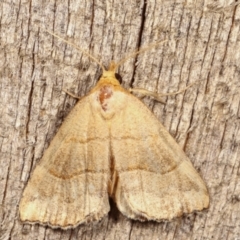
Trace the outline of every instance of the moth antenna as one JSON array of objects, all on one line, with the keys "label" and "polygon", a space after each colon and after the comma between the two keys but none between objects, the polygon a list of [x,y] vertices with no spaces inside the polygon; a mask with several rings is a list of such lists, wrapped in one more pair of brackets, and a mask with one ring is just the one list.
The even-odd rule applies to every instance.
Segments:
[{"label": "moth antenna", "polygon": [[135,50],[135,51],[128,55],[117,63],[116,64],[116,69],[122,64],[128,60],[128,59],[133,57],[139,54],[155,47],[168,41],[169,40],[165,40],[163,41],[151,44],[146,47],[144,47],[139,50]]},{"label": "moth antenna", "polygon": [[91,59],[97,63],[102,69],[103,73],[104,72],[106,71],[104,67],[97,59],[87,52],[79,47],[75,44],[69,41],[68,41],[61,37],[55,34],[54,33],[47,30],[45,31],[47,32],[53,36],[70,45],[77,49],[78,51],[86,55]]}]

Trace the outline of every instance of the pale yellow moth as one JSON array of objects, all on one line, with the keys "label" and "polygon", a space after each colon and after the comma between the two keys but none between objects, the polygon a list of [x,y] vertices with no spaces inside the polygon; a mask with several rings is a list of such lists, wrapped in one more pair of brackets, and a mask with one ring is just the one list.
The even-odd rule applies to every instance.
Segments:
[{"label": "pale yellow moth", "polygon": [[125,59],[118,64],[112,63],[107,71],[94,57],[89,56],[102,67],[103,71],[101,78],[94,88],[84,97],[80,100],[65,120],[35,169],[23,193],[19,208],[21,220],[31,223],[37,223],[63,229],[73,228],[80,224],[92,221],[97,221],[107,215],[110,209],[109,202],[109,197],[113,198],[119,210],[129,218],[142,221],[147,220],[153,220],[157,221],[170,220],[183,214],[201,210],[209,206],[209,194],[203,181],[184,152],[153,114],[141,101],[121,86],[115,75],[117,68]]}]

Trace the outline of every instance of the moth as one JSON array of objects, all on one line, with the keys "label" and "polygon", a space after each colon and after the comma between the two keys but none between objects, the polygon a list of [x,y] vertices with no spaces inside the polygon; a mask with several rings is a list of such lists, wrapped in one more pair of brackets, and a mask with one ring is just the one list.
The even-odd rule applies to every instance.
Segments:
[{"label": "moth", "polygon": [[101,78],[93,89],[77,103],[65,120],[34,170],[23,193],[19,208],[21,220],[31,223],[37,223],[63,229],[73,228],[81,224],[93,221],[98,221],[108,214],[110,209],[109,197],[113,198],[122,214],[129,218],[142,221],[149,220],[159,221],[170,220],[183,214],[201,210],[209,206],[209,195],[205,184],[182,149],[149,109],[137,98],[121,86],[116,77],[117,65],[113,61],[107,71],[101,64],[103,71]]}]

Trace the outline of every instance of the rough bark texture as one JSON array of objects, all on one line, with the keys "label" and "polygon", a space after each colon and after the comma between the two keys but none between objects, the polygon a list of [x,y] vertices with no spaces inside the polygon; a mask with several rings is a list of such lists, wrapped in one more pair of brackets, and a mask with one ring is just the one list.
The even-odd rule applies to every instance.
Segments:
[{"label": "rough bark texture", "polygon": [[[0,239],[72,239],[222,239],[240,239],[240,121],[240,30],[240,6],[235,1],[162,1],[158,0],[116,1],[94,1],[72,0],[41,1],[37,0],[13,1],[8,0],[0,2],[0,34],[1,40],[0,83],[1,93],[0,108],[1,112],[0,121]],[[39,160],[64,119],[77,101],[61,90],[66,89],[80,96],[84,95],[93,87],[101,73],[101,69],[91,60],[66,44],[46,33],[46,29],[68,39],[92,54],[107,66],[112,59],[118,61],[138,47],[146,46],[150,43],[168,39],[169,41],[126,62],[119,69],[125,87],[139,87],[158,92],[174,92],[196,81],[200,81],[183,94],[165,97],[166,106],[149,99],[144,100],[185,151],[206,182],[211,196],[210,208],[202,212],[195,213],[170,222],[144,222],[132,221],[121,214],[112,203],[110,214],[98,223],[80,226],[72,230],[62,231],[36,225],[32,226],[21,223],[18,216],[18,204],[23,190],[35,165]]]}]

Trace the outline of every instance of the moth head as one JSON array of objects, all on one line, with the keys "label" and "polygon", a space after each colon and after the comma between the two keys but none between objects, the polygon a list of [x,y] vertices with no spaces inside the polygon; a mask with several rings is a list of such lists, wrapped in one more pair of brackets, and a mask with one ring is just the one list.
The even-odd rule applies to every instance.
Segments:
[{"label": "moth head", "polygon": [[120,80],[122,79],[118,77],[120,76],[120,75],[116,73],[117,67],[116,63],[112,61],[109,66],[108,70],[105,70],[104,68],[102,75],[99,80],[99,83],[104,82],[104,83],[108,82],[114,85],[120,85],[121,82],[120,83],[119,78]]}]

